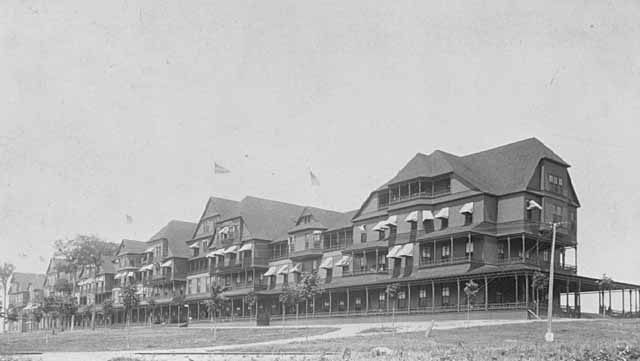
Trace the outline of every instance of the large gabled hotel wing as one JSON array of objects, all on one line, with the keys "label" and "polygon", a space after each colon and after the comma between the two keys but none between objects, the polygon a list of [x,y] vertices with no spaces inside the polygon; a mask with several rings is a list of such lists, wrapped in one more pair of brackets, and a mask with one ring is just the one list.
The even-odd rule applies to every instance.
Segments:
[{"label": "large gabled hotel wing", "polygon": [[[297,306],[298,313],[320,316],[384,313],[392,309],[402,313],[454,312],[466,309],[466,299],[462,290],[467,281],[474,280],[482,290],[472,300],[473,308],[480,311],[507,310],[523,317],[534,307],[533,274],[537,272],[547,273],[551,263],[555,264],[554,303],[569,305],[557,311],[580,315],[580,292],[599,292],[598,280],[577,275],[577,210],[580,206],[568,169],[570,165],[538,140],[533,138],[464,156],[458,156],[437,150],[428,155],[418,153],[388,182],[373,190],[356,210],[340,212],[247,196],[239,201],[216,197],[209,197],[198,223],[183,227],[179,237],[184,244],[172,258],[153,245],[162,243],[154,239],[142,244],[128,243],[141,257],[134,270],[118,265],[125,283],[131,271],[143,294],[137,317],[144,320],[150,317],[177,322],[186,318],[209,319],[205,304],[212,286],[221,286],[231,305],[222,311],[223,316],[243,318],[255,317],[257,311],[274,315],[297,312],[293,304],[283,309],[277,298],[285,285],[293,285],[304,272],[317,272],[323,292],[311,301]],[[630,290],[626,300],[634,301],[635,309],[627,306],[627,311],[638,311],[639,285],[613,283],[612,288]],[[551,259],[550,222],[564,222],[558,227],[555,257]],[[399,286],[396,298],[390,299],[384,289],[392,283]],[[157,253],[163,262],[146,262],[144,253]],[[160,310],[151,311],[150,299],[160,303]],[[176,298],[189,307],[176,306]]]}]

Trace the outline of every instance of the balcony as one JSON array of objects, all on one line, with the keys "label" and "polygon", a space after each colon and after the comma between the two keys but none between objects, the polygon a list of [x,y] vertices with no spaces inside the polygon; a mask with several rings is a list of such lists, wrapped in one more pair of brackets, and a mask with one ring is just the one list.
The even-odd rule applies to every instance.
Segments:
[{"label": "balcony", "polygon": [[432,258],[421,257],[419,261],[419,267],[422,268],[435,267],[456,264],[461,264],[468,263],[472,262],[472,258],[467,256],[463,257],[453,257],[449,256],[447,257],[443,257],[434,259]]},{"label": "balcony", "polygon": [[358,242],[359,243],[354,243],[348,247],[345,248],[343,252],[346,253],[364,251],[375,249],[385,249],[385,250],[389,247],[390,243],[390,238],[385,238],[383,239],[374,241],[370,241],[362,243]]},{"label": "balcony", "polygon": [[[550,262],[542,259],[541,258],[537,259],[535,257],[527,258],[519,256],[515,257],[498,259],[495,263],[500,265],[509,264],[525,264],[534,266],[539,267],[544,270],[548,270],[550,267]],[[564,265],[559,262],[556,262],[553,269],[557,272],[564,273],[577,274],[577,266],[573,265],[564,264]]]},{"label": "balcony", "polygon": [[305,249],[295,251],[290,254],[290,258],[294,260],[300,260],[304,259],[311,258],[321,257],[325,249],[321,248],[318,244],[317,247],[312,247]]},{"label": "balcony", "polygon": [[355,270],[355,269],[343,274],[343,277],[355,276],[368,275],[378,275],[382,274],[383,275],[388,274],[388,269],[386,265],[380,265],[378,268],[372,267],[371,268]]},{"label": "balcony", "polygon": [[[444,190],[439,190],[431,192],[426,192],[410,194],[399,196],[396,198],[390,198],[388,205],[392,205],[412,200],[423,199],[432,199],[451,194],[450,189],[442,189]],[[384,206],[379,208],[385,208]]]}]

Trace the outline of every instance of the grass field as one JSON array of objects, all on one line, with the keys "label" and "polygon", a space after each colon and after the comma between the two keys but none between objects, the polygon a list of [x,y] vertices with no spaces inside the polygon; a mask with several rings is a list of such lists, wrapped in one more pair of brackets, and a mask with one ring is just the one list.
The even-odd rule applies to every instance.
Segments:
[{"label": "grass field", "polygon": [[0,335],[0,354],[27,352],[84,351],[101,351],[146,350],[201,347],[231,344],[238,344],[265,341],[298,336],[306,334],[312,335],[329,332],[333,328],[287,328],[282,334],[282,328],[246,329],[235,328],[227,329],[218,329],[217,334],[217,341],[213,339],[211,330],[204,328],[155,327],[151,328],[112,329],[92,331],[88,330],[65,332],[60,332],[53,336],[49,332],[45,343],[45,333],[6,334]]},{"label": "grass field", "polygon": [[[285,345],[276,345],[251,349],[255,350],[283,352],[290,351],[341,351],[348,347],[362,359],[368,359],[372,348],[382,346],[402,352],[400,359],[435,360],[574,360],[609,359],[602,355],[612,356],[618,353],[626,353],[622,359],[631,360],[637,356],[640,360],[640,320],[600,320],[580,322],[558,322],[554,324],[555,343],[544,343],[545,322],[497,326],[476,327],[447,330],[433,330],[429,339],[422,333],[402,333],[394,335],[387,325],[378,333],[375,328],[368,329],[360,336],[328,341],[319,340],[306,343],[293,343]],[[630,346],[626,352],[621,345]],[[620,351],[616,347],[622,347]]]}]

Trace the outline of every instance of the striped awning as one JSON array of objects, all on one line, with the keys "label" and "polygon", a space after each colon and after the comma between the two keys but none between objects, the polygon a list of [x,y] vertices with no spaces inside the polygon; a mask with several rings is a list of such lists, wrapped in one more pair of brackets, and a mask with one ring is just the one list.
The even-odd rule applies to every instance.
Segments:
[{"label": "striped awning", "polygon": [[529,200],[526,209],[529,210],[536,208],[540,210],[544,209],[542,207],[542,206],[535,201],[533,200]]},{"label": "striped awning", "polygon": [[472,202],[470,202],[463,205],[460,211],[461,214],[467,213],[471,214],[473,213],[474,203]]},{"label": "striped awning", "polygon": [[374,226],[372,230],[377,231],[384,231],[388,228],[386,224],[386,220],[378,223]]},{"label": "striped awning", "polygon": [[436,215],[435,217],[438,218],[444,219],[448,219],[449,215],[449,208],[447,207],[443,207],[445,208],[440,209]]},{"label": "striped awning", "polygon": [[253,243],[246,243],[237,251],[240,252],[249,251],[253,249]]},{"label": "striped awning", "polygon": [[169,260],[161,264],[161,267],[172,267],[173,265],[173,260]]},{"label": "striped awning", "polygon": [[235,253],[237,252],[238,248],[238,246],[236,245],[232,245],[224,250],[224,254]]},{"label": "striped awning", "polygon": [[408,243],[404,245],[403,245],[401,249],[397,252],[396,256],[399,257],[412,257],[413,255],[413,243]]},{"label": "striped awning", "polygon": [[330,269],[333,268],[333,257],[327,257],[329,258],[325,258],[319,267],[322,268],[326,269]]},{"label": "striped awning", "polygon": [[423,210],[422,213],[423,221],[428,220],[434,220],[435,218],[431,210]]},{"label": "striped awning", "polygon": [[398,253],[403,246],[401,245],[394,245],[389,251],[386,257],[389,258],[399,258]]},{"label": "striped awning", "polygon": [[277,275],[278,274],[286,274],[288,273],[289,265],[287,264],[283,265],[278,269]]},{"label": "striped awning", "polygon": [[384,222],[386,226],[397,226],[397,216],[395,215],[391,215],[393,216],[389,216],[387,220]]},{"label": "striped awning", "polygon": [[344,255],[336,264],[336,266],[341,267],[346,267],[350,265],[352,261],[352,257],[349,255]]},{"label": "striped awning", "polygon": [[302,263],[296,263],[289,271],[289,273],[302,273]]},{"label": "striped awning", "polygon": [[418,220],[418,211],[413,211],[405,218],[405,222],[417,222]]},{"label": "striped awning", "polygon": [[277,266],[272,266],[265,272],[264,276],[272,276],[276,274]]}]

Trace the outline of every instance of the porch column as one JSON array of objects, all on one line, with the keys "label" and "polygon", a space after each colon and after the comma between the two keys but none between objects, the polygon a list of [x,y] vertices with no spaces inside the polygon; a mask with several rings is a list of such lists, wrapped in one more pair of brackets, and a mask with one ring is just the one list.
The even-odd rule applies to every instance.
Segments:
[{"label": "porch column", "polygon": [[453,235],[451,235],[450,240],[450,263],[453,263],[454,249],[454,240]]},{"label": "porch column", "polygon": [[234,312],[234,300],[232,296],[231,301],[231,320],[233,320]]},{"label": "porch column", "polygon": [[526,260],[526,244],[524,232],[521,237],[522,237],[522,257],[523,261]]},{"label": "porch column", "polygon": [[624,287],[621,291],[622,305],[622,313],[623,317],[625,313],[625,298],[624,294],[625,292]]},{"label": "porch column", "polygon": [[242,300],[242,316],[244,319],[245,315],[245,298],[243,295]]},{"label": "porch column", "polygon": [[519,300],[518,283],[518,277],[516,273],[515,278],[515,303],[517,304]]},{"label": "porch column", "polygon": [[[379,269],[379,251],[376,247],[375,253],[376,257],[375,262],[375,271],[377,272]],[[366,260],[366,257],[365,258]]]},{"label": "porch column", "polygon": [[485,290],[485,311],[488,311],[488,280],[487,276],[484,276]]},{"label": "porch column", "polygon": [[432,312],[435,312],[435,284],[433,280],[431,282],[432,293],[431,295],[432,301]]},{"label": "porch column", "polygon": [[350,303],[350,294],[348,286],[346,289],[346,315],[350,314],[349,313]]},{"label": "porch column", "polygon": [[633,314],[633,304],[632,295],[632,291],[630,288],[629,293],[629,309],[631,314]]},{"label": "porch column", "polygon": [[569,279],[567,279],[566,284],[566,302],[567,310],[569,310],[569,299],[570,287],[570,283]]},{"label": "porch column", "polygon": [[365,314],[369,313],[368,312],[369,306],[369,297],[368,288],[369,287],[365,286]]},{"label": "porch column", "polygon": [[331,316],[332,308],[332,293],[333,292],[329,291],[329,316]]},{"label": "porch column", "polygon": [[352,277],[355,273],[355,260],[354,253],[352,250],[351,255],[351,271]]},{"label": "porch column", "polygon": [[525,303],[527,308],[528,308],[529,302],[529,280],[528,275],[525,274]]},{"label": "porch column", "polygon": [[536,238],[536,264],[540,265],[539,264],[539,240],[540,239]]},{"label": "porch column", "polygon": [[411,308],[411,292],[410,283],[408,283],[407,286],[407,310],[408,314],[410,314]]},{"label": "porch column", "polygon": [[433,243],[433,253],[432,257],[433,263],[435,263],[436,257],[436,240],[434,240]]},{"label": "porch column", "polygon": [[507,259],[509,264],[511,260],[511,247],[510,236],[507,236],[507,249],[508,255]]},{"label": "porch column", "polygon": [[315,299],[315,294],[312,298],[312,313],[313,317],[315,317],[315,313],[316,309],[315,304],[316,306]]},{"label": "porch column", "polygon": [[458,278],[456,279],[457,287],[457,312],[460,312],[460,279]]},{"label": "porch column", "polygon": [[367,271],[368,269],[367,259],[366,255],[366,251],[364,249],[362,253],[363,254],[363,258],[364,262],[363,261],[364,266],[364,270]]},{"label": "porch column", "polygon": [[197,314],[196,316],[196,320],[200,320],[200,304],[199,300],[196,304],[196,310]]},{"label": "porch column", "polygon": [[[468,244],[467,249],[471,250],[470,249],[472,240],[470,231],[468,234],[468,238],[467,243]],[[468,252],[468,261],[471,262],[471,258],[472,252]]]}]

